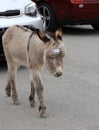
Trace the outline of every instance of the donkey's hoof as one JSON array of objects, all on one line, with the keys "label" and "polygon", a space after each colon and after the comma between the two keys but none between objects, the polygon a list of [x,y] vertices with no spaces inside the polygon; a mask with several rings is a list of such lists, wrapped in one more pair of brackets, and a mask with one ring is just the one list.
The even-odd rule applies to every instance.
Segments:
[{"label": "donkey's hoof", "polygon": [[6,95],[9,97],[11,96],[11,90],[7,88],[5,88]]},{"label": "donkey's hoof", "polygon": [[40,116],[42,119],[46,119],[47,117],[46,113],[41,113]]},{"label": "donkey's hoof", "polygon": [[14,106],[15,105],[19,105],[19,101],[17,100],[15,101],[13,101]]},{"label": "donkey's hoof", "polygon": [[6,90],[6,95],[9,97],[11,97],[11,93],[7,91]]},{"label": "donkey's hoof", "polygon": [[30,101],[30,103],[31,107],[35,107],[36,105],[35,101],[31,100],[33,101]]},{"label": "donkey's hoof", "polygon": [[41,106],[39,107],[40,117],[44,119],[47,118],[46,111],[46,106]]}]

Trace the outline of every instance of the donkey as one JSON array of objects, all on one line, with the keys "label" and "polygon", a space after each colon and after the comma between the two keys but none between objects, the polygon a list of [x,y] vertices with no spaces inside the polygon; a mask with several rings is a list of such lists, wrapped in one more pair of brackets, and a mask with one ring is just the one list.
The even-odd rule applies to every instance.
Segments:
[{"label": "donkey", "polygon": [[46,107],[44,102],[43,91],[43,85],[41,77],[41,71],[43,66],[46,65],[46,66],[50,73],[57,77],[61,76],[63,72],[63,58],[65,55],[65,49],[64,45],[62,41],[62,31],[60,28],[55,31],[55,33],[51,34],[52,33],[46,34],[38,29],[35,29],[34,31],[22,26],[16,25],[15,26],[8,28],[4,34],[2,38],[2,41],[5,55],[7,63],[8,69],[8,74],[6,87],[5,89],[7,96],[11,96],[12,95],[13,104],[17,105],[19,104],[17,90],[16,91],[15,76],[16,72],[20,66],[23,66],[28,67],[30,75],[31,80],[30,81],[31,89],[29,98],[30,104],[32,107],[35,106],[35,93],[36,91],[39,103],[39,109],[40,115],[42,118],[46,117]]}]

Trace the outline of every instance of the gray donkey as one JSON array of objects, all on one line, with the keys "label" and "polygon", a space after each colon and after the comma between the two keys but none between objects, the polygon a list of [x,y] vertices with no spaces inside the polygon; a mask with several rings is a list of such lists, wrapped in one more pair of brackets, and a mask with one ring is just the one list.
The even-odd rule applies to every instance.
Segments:
[{"label": "gray donkey", "polygon": [[19,104],[18,99],[18,95],[16,90],[15,77],[16,72],[20,66],[24,66],[28,67],[30,73],[31,83],[30,81],[31,89],[30,95],[29,97],[30,103],[32,107],[35,106],[35,100],[34,98],[35,94],[35,90],[36,92],[38,97],[39,103],[39,108],[40,116],[44,118],[45,116],[46,118],[46,107],[44,102],[43,91],[43,85],[40,72],[41,72],[42,68],[44,65],[45,64],[50,73],[57,77],[61,76],[63,72],[63,58],[65,55],[65,49],[64,45],[62,41],[62,31],[60,28],[56,30],[56,32],[52,34],[53,33],[46,34],[38,29],[36,29],[33,31],[22,26],[17,25],[7,29],[2,38],[2,41],[6,59],[8,68],[8,77],[7,81],[6,88],[5,88],[7,96],[11,96],[11,91],[12,93],[12,98],[13,102],[15,105]]}]

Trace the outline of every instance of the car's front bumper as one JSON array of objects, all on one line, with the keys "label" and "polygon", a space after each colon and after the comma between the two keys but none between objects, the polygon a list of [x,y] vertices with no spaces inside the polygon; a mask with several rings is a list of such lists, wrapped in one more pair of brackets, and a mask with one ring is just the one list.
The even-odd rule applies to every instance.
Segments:
[{"label": "car's front bumper", "polygon": [[21,15],[23,16],[13,17],[9,17],[11,18],[4,17],[0,18],[0,30],[2,30],[6,28],[10,27],[14,25],[21,25],[26,26],[30,26],[30,25],[35,28],[39,28],[40,30],[44,30],[43,25],[42,19],[41,19],[40,15],[35,16],[37,17],[32,17],[25,15]]}]

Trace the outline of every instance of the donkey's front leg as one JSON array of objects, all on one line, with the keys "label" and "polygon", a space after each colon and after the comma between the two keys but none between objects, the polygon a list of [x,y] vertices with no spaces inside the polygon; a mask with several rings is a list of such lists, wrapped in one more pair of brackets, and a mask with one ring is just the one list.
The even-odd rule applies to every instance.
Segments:
[{"label": "donkey's front leg", "polygon": [[38,98],[39,102],[39,109],[40,115],[42,118],[46,118],[46,107],[44,103],[43,90],[43,86],[40,73],[39,71],[33,71],[33,79],[35,86]]},{"label": "donkey's front leg", "polygon": [[31,90],[29,98],[30,103],[31,107],[35,107],[35,98],[34,100],[35,96],[35,90],[33,81],[31,80],[30,84],[31,86]]}]

